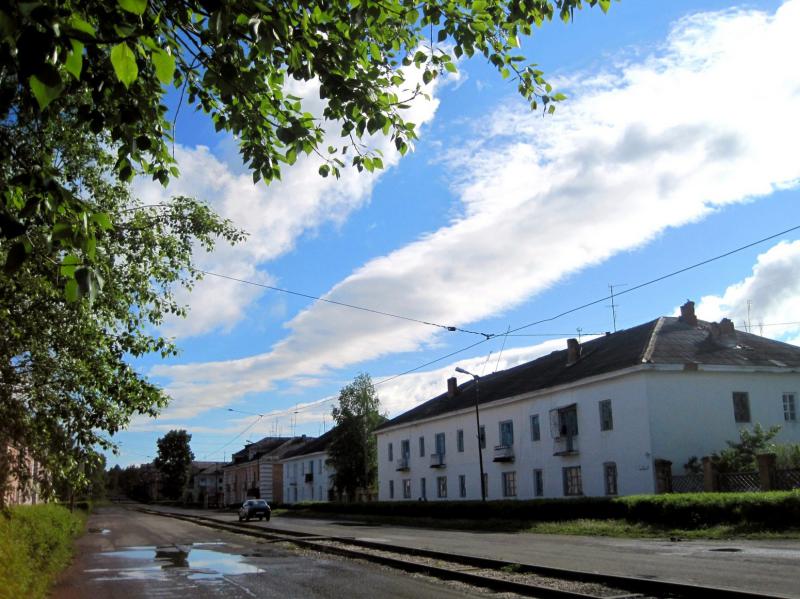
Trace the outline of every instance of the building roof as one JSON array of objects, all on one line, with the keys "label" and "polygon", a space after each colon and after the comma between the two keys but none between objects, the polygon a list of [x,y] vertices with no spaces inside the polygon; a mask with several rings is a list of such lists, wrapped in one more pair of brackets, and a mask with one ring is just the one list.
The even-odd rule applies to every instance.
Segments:
[{"label": "building roof", "polygon": [[254,443],[247,444],[244,448],[232,455],[232,460],[223,467],[228,467],[241,464],[259,459],[265,456],[276,459],[281,459],[287,453],[305,445],[310,438],[304,435],[295,437],[266,437]]},{"label": "building roof", "polygon": [[319,437],[310,439],[303,445],[292,450],[283,455],[283,460],[325,451],[331,443],[334,427]]},{"label": "building roof", "polygon": [[[685,364],[782,368],[800,368],[800,347],[776,341],[741,331],[735,331],[733,337],[719,338],[720,324],[701,321],[691,324],[679,317],[662,317],[635,327],[596,338],[581,345],[579,359],[568,366],[568,350],[560,350],[527,363],[481,377],[478,390],[480,405],[530,392],[546,389],[643,364]],[[429,418],[450,412],[474,407],[476,388],[474,380],[458,386],[454,397],[444,393],[380,425],[376,431]]]}]

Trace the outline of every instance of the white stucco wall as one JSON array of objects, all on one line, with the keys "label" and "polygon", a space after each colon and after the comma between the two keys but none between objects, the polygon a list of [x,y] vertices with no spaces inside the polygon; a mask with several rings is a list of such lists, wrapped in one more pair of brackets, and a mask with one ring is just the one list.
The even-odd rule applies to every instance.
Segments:
[{"label": "white stucco wall", "polygon": [[[782,426],[775,442],[800,442],[800,425],[797,420],[790,422],[784,421],[783,392],[795,393],[797,411],[800,410],[800,373],[780,372],[748,372],[717,369],[708,371],[700,370],[695,372],[678,370],[651,372],[647,378],[647,391],[653,443],[653,456],[672,461],[672,474],[684,474],[683,466],[692,455],[700,458],[727,447],[726,442],[739,440],[739,428],[751,428],[756,422],[765,427],[776,425]],[[751,423],[735,423],[732,392],[747,392],[749,396]]]},{"label": "white stucco wall", "polygon": [[[648,407],[644,372],[635,372],[587,381],[570,387],[498,401],[480,408],[481,424],[485,426],[487,439],[484,454],[484,470],[488,475],[487,499],[502,499],[502,472],[516,472],[517,499],[534,498],[533,469],[543,470],[544,497],[563,497],[563,467],[581,466],[583,494],[589,496],[604,495],[603,463],[614,462],[617,466],[618,494],[648,493],[654,489]],[[411,479],[411,500],[417,500],[422,494],[421,477],[426,479],[427,500],[437,500],[437,477],[447,476],[447,500],[459,499],[459,474],[466,477],[466,499],[480,499],[480,489],[475,410],[469,409],[459,413],[449,413],[428,421],[413,423],[378,433],[379,500],[403,500],[403,479]],[[555,457],[549,411],[577,403],[578,427],[578,455]],[[500,421],[513,421],[515,459],[512,463],[493,462],[494,449],[500,442]],[[446,441],[445,468],[431,468],[430,456],[435,452],[435,433],[444,432]],[[613,414],[613,431],[600,431],[599,401],[611,399]],[[397,471],[403,438],[410,441],[409,471]],[[530,420],[531,414],[539,414],[541,440],[532,442]],[[461,428],[464,432],[464,452],[457,452],[457,432]],[[419,436],[425,437],[425,456],[419,454]],[[394,497],[390,499],[389,480],[394,481]],[[394,460],[388,460],[390,442]]]},{"label": "white stucco wall", "polygon": [[[282,460],[284,492],[284,503],[293,503],[307,501],[328,501],[328,493],[331,486],[331,478],[334,471],[326,464],[328,457],[327,452],[318,452]],[[304,481],[309,470],[313,462],[313,482]]]}]

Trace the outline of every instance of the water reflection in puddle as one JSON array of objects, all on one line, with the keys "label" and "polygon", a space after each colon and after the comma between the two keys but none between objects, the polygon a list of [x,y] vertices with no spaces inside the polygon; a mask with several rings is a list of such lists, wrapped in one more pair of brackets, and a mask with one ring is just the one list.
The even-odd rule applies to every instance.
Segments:
[{"label": "water reflection in puddle", "polygon": [[102,580],[135,580],[163,578],[170,574],[185,576],[189,580],[204,580],[208,581],[221,580],[224,576],[259,573],[264,571],[255,565],[244,563],[245,556],[228,553],[213,549],[225,543],[204,543],[200,544],[132,547],[110,552],[104,552],[101,556],[126,561],[120,568],[99,568],[86,571],[105,574]]}]

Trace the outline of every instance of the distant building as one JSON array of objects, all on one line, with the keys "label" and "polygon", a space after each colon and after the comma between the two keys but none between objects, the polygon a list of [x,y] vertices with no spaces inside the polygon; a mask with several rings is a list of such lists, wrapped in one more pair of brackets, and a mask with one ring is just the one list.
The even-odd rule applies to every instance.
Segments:
[{"label": "distant building", "polygon": [[305,444],[287,453],[281,461],[283,469],[283,503],[293,503],[305,501],[333,501],[333,480],[334,470],[327,464],[328,456],[327,450],[332,438],[333,429],[317,438],[310,440]]},{"label": "distant building", "polygon": [[488,499],[620,495],[668,491],[672,474],[683,474],[683,465],[693,456],[703,457],[726,447],[726,441],[739,439],[739,429],[760,422],[763,426],[782,425],[777,442],[800,442],[800,347],[735,330],[730,319],[715,323],[697,320],[693,302],[683,305],[681,317],[665,317],[580,344],[570,338],[568,348],[515,367],[457,386],[455,378],[448,380],[448,391],[378,426],[379,500],[454,499],[481,499],[475,402],[478,394],[486,490]]},{"label": "distant building", "polygon": [[5,484],[0,486],[0,492],[4,492],[3,505],[37,504],[42,500],[40,487],[44,472],[40,463],[31,456],[29,452],[19,450],[9,445],[0,450],[4,452],[1,461],[5,461],[9,468]]},{"label": "distant building", "polygon": [[213,508],[223,506],[224,484],[222,464],[218,462],[209,462],[193,461],[191,465],[190,479],[188,485],[189,501],[194,504],[198,504],[205,508]]},{"label": "distant building", "polygon": [[278,462],[289,452],[306,444],[310,440],[305,436],[297,437],[266,437],[254,443],[247,444],[242,450],[233,454],[232,461],[222,467],[224,483],[224,505],[232,505],[241,503],[250,497],[261,498],[271,503],[283,503],[283,468]]}]

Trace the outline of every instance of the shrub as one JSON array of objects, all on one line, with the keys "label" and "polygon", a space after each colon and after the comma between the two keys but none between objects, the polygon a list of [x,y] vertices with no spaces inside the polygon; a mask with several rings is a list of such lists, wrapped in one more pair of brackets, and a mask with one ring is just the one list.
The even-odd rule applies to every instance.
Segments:
[{"label": "shrub", "polygon": [[37,598],[45,597],[48,589],[58,573],[68,564],[72,550],[72,540],[83,531],[86,516],[81,512],[71,512],[66,508],[52,504],[31,506],[13,506],[6,514],[0,514],[0,599]]}]

